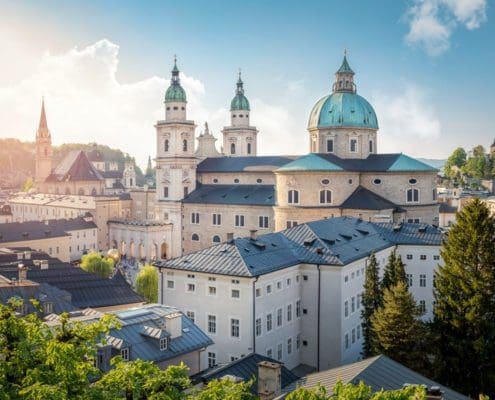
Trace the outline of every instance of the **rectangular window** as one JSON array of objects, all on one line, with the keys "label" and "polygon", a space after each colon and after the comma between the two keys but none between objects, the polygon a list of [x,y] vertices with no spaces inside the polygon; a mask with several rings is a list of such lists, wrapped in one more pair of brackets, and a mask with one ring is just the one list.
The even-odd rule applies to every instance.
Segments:
[{"label": "rectangular window", "polygon": [[296,318],[299,318],[301,315],[301,304],[300,300],[297,300],[296,303]]},{"label": "rectangular window", "polygon": [[408,287],[412,287],[413,285],[413,278],[412,274],[406,274],[407,281]]},{"label": "rectangular window", "polygon": [[347,317],[348,317],[349,313],[349,307],[347,299],[344,304],[344,316]]},{"label": "rectangular window", "polygon": [[406,257],[407,260],[412,260],[413,259],[413,255],[411,254],[407,254]]},{"label": "rectangular window", "polygon": [[164,187],[163,190],[163,196],[164,198],[168,198],[169,196],[169,189],[168,187]]},{"label": "rectangular window", "polygon": [[282,281],[277,281],[276,286],[277,286],[277,290],[281,290],[282,288]]},{"label": "rectangular window", "polygon": [[371,140],[369,140],[369,152],[372,153],[373,151],[373,141]]},{"label": "rectangular window", "polygon": [[266,286],[266,293],[269,294],[272,292],[272,285],[270,284]]},{"label": "rectangular window", "polygon": [[352,330],[351,339],[353,344],[355,343],[356,339],[356,332],[354,327]]},{"label": "rectangular window", "polygon": [[208,276],[208,281],[216,281],[216,277],[214,277],[210,276],[209,278]]},{"label": "rectangular window", "polygon": [[235,215],[235,226],[238,227],[244,227],[244,215]]},{"label": "rectangular window", "polygon": [[261,290],[260,288],[256,288],[255,293],[256,297],[261,297]]},{"label": "rectangular window", "polygon": [[280,307],[278,310],[277,308],[277,327],[281,327],[282,326],[283,318],[283,311]]},{"label": "rectangular window", "polygon": [[167,288],[170,289],[174,289],[175,283],[173,280],[168,280],[167,283]]},{"label": "rectangular window", "polygon": [[211,368],[215,366],[216,364],[216,353],[212,352],[208,352],[208,367]]},{"label": "rectangular window", "polygon": [[296,349],[298,350],[300,349],[301,341],[301,336],[299,333],[296,337]]},{"label": "rectangular window", "polygon": [[232,289],[231,292],[231,296],[232,298],[236,298],[236,299],[240,298],[240,290],[238,289]]},{"label": "rectangular window", "polygon": [[357,339],[359,340],[361,336],[361,325],[358,325],[356,329]]},{"label": "rectangular window", "polygon": [[129,348],[124,348],[122,349],[121,350],[121,356],[123,361],[128,361],[129,359]]},{"label": "rectangular window", "polygon": [[355,299],[354,295],[351,299],[351,313],[354,313],[355,311]]},{"label": "rectangular window", "polygon": [[289,190],[288,193],[288,203],[291,204],[298,204],[299,202],[299,192],[296,190]]},{"label": "rectangular window", "polygon": [[208,289],[208,295],[213,296],[215,296],[217,292],[217,291],[216,287],[212,286],[209,286]]},{"label": "rectangular window", "polygon": [[194,324],[195,322],[195,312],[193,311],[186,311],[186,315]]},{"label": "rectangular window", "polygon": [[427,258],[427,256],[425,255],[420,255],[420,260],[426,260]]},{"label": "rectangular window", "polygon": [[268,348],[266,352],[267,356],[267,357],[272,358],[273,358],[273,350],[272,348]]},{"label": "rectangular window", "polygon": [[361,294],[358,294],[357,297],[356,304],[356,308],[359,309],[361,305]]},{"label": "rectangular window", "polygon": [[349,144],[350,142],[350,152],[352,153],[356,153],[358,150],[358,140],[355,138],[351,138]]},{"label": "rectangular window", "polygon": [[269,227],[269,221],[268,216],[259,216],[259,228],[263,228],[265,229]]},{"label": "rectangular window", "polygon": [[287,305],[287,322],[290,322],[292,319],[292,304],[288,304],[290,305]]},{"label": "rectangular window", "polygon": [[286,286],[289,287],[291,286],[291,278],[287,278],[286,281]]},{"label": "rectangular window", "polygon": [[280,361],[282,360],[283,354],[283,344],[281,343],[280,342],[277,346],[277,360]]},{"label": "rectangular window", "polygon": [[160,351],[168,350],[167,349],[168,345],[168,341],[167,338],[161,338],[160,341]]},{"label": "rectangular window", "polygon": [[255,322],[255,329],[256,335],[257,337],[261,335],[262,333],[262,323],[261,318],[257,318]]},{"label": "rectangular window", "polygon": [[327,152],[329,153],[333,153],[334,151],[334,140],[332,139],[327,139]]},{"label": "rectangular window", "polygon": [[188,195],[188,188],[186,185],[183,189],[184,196],[182,197],[187,197]]},{"label": "rectangular window", "polygon": [[266,331],[269,332],[272,330],[272,314],[270,313],[271,314],[267,314],[266,319]]},{"label": "rectangular window", "polygon": [[194,224],[199,224],[200,220],[199,217],[199,213],[195,212],[193,213],[191,213],[191,223]]},{"label": "rectangular window", "polygon": [[192,279],[196,278],[195,277],[195,275],[193,274],[187,274],[187,278]]},{"label": "rectangular window", "polygon": [[344,348],[347,349],[349,348],[349,335],[346,333],[344,337]]},{"label": "rectangular window", "polygon": [[215,334],[216,334],[216,316],[214,315],[208,315],[207,318],[208,325],[207,329],[208,333]]},{"label": "rectangular window", "polygon": [[420,274],[420,287],[426,287],[426,274]]},{"label": "rectangular window", "polygon": [[215,212],[212,216],[212,223],[217,226],[221,225],[221,214],[215,214]]},{"label": "rectangular window", "polygon": [[187,285],[187,291],[190,292],[195,292],[195,284],[189,283]]},{"label": "rectangular window", "polygon": [[239,319],[231,319],[231,337],[239,338],[240,332],[240,323]]},{"label": "rectangular window", "polygon": [[286,225],[288,229],[294,227],[298,225],[297,221],[288,221],[287,220]]},{"label": "rectangular window", "polygon": [[287,354],[289,354],[289,356],[292,352],[292,338],[288,338],[287,341]]},{"label": "rectangular window", "polygon": [[232,279],[231,282],[233,284],[240,284],[240,280],[236,279]]},{"label": "rectangular window", "polygon": [[433,257],[433,261],[434,260],[438,261],[440,258],[440,256],[438,255],[434,255]]},{"label": "rectangular window", "polygon": [[419,308],[420,312],[424,314],[426,311],[426,304],[425,300],[420,300],[419,303]]}]

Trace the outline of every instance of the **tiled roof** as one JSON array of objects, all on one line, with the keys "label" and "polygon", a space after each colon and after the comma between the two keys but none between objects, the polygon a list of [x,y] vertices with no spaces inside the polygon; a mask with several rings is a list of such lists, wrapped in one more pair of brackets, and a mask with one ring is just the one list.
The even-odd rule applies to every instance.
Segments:
[{"label": "tiled roof", "polygon": [[467,400],[468,397],[456,392],[429,379],[393,360],[385,356],[381,355],[332,369],[307,375],[282,390],[287,393],[293,391],[298,387],[311,388],[321,384],[327,389],[329,395],[331,395],[333,386],[340,380],[345,384],[348,383],[357,384],[362,381],[376,392],[382,389],[387,390],[395,390],[403,388],[404,384],[423,385],[430,387],[435,386],[441,388],[445,400]]},{"label": "tiled roof", "polygon": [[207,158],[198,164],[197,169],[197,173],[214,172],[233,172],[256,171],[272,171],[294,160],[298,156],[247,156],[243,157],[223,157]]},{"label": "tiled roof", "polygon": [[61,161],[50,175],[46,178],[46,182],[80,181],[98,181],[104,179],[101,175],[91,163],[86,155],[83,151],[73,150],[67,154],[65,158]]},{"label": "tiled roof", "polygon": [[19,241],[43,239],[46,238],[67,236],[69,231],[88,229],[93,229],[97,228],[96,224],[91,220],[86,220],[82,217],[76,217],[78,218],[64,219],[53,219],[45,221],[36,221],[16,222],[0,224],[0,243],[3,243]]},{"label": "tiled roof", "polygon": [[440,203],[439,212],[442,213],[450,213],[454,214],[458,211],[458,207],[450,205],[450,204],[443,202]]},{"label": "tiled roof", "polygon": [[287,164],[277,170],[282,172],[287,171],[336,171],[340,170],[358,172],[437,172],[438,170],[431,166],[405,155],[401,153],[395,154],[371,154],[365,159],[347,159],[341,158],[333,154],[322,154],[311,153],[298,159]]},{"label": "tiled roof", "polygon": [[271,206],[275,205],[275,190],[274,185],[201,185],[194,191],[189,194],[186,198],[181,201],[184,203],[217,204],[259,205]]},{"label": "tiled roof", "polygon": [[342,204],[340,207],[343,209],[379,210],[390,209],[395,209],[397,205],[375,193],[361,186],[359,186]]},{"label": "tiled roof", "polygon": [[[246,382],[254,378],[254,382],[250,389],[252,393],[257,394],[258,378],[258,363],[264,361],[278,363],[277,361],[265,356],[256,353],[252,353],[231,363],[210,370],[200,376],[199,379],[206,383],[216,379],[220,379],[226,376],[234,376],[240,378]],[[286,387],[298,379],[289,369],[282,365],[281,372],[282,387]]]},{"label": "tiled roof", "polygon": [[164,261],[156,262],[155,266],[189,271],[249,277],[262,275],[301,263],[328,265],[345,265],[361,258],[366,257],[372,252],[387,248],[397,244],[420,245],[429,245],[440,246],[443,237],[437,227],[421,224],[408,224],[394,225],[390,223],[372,223],[349,217],[339,217],[305,223],[283,231],[258,236],[255,240],[248,238],[237,238],[231,241],[200,250],[184,256]]}]

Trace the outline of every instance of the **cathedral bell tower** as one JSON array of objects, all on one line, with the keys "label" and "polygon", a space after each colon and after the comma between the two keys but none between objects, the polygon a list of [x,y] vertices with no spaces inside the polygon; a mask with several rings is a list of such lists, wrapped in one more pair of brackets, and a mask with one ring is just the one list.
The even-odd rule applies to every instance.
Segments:
[{"label": "cathedral bell tower", "polygon": [[156,194],[157,208],[156,217],[160,220],[172,223],[173,227],[172,243],[169,244],[170,250],[166,255],[173,257],[181,255],[182,249],[181,237],[182,231],[181,200],[196,189],[196,171],[197,159],[195,155],[195,130],[196,126],[193,121],[186,119],[187,113],[187,102],[186,93],[180,83],[179,70],[175,58],[170,85],[165,94],[165,120],[157,121],[155,126],[156,130],[157,147],[156,160]]},{"label": "cathedral bell tower", "polygon": [[46,112],[45,114],[44,98],[42,104],[40,120],[36,136],[35,175],[35,183],[39,185],[43,183],[47,177],[51,174],[52,168],[52,158],[51,135],[47,125]]},{"label": "cathedral bell tower", "polygon": [[231,125],[223,128],[223,151],[224,155],[233,157],[238,156],[256,156],[257,152],[257,136],[258,130],[254,127],[250,126],[249,120],[250,114],[250,107],[249,102],[244,93],[244,89],[240,71],[239,72],[235,96],[231,102],[230,112],[231,114]]}]

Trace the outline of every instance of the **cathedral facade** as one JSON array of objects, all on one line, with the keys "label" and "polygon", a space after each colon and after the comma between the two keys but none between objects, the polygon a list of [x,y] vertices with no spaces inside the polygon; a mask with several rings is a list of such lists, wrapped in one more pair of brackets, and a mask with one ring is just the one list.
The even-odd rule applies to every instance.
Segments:
[{"label": "cathedral facade", "polygon": [[[308,129],[309,154],[302,156],[258,156],[257,136],[259,131],[250,124],[251,110],[240,74],[230,108],[230,124],[222,129],[222,154],[215,146],[216,139],[209,131],[207,123],[201,134],[196,135],[196,123],[187,118],[187,95],[180,82],[179,70],[174,63],[170,86],[166,91],[164,105],[165,119],[156,123],[156,190],[154,219],[160,222],[163,232],[152,241],[150,253],[160,258],[171,258],[192,252],[230,239],[234,236],[246,236],[283,230],[304,222],[341,216],[352,216],[373,222],[412,222],[438,224],[438,206],[435,192],[437,169],[403,154],[380,154],[377,147],[378,119],[372,105],[357,93],[353,72],[345,55],[341,67],[337,70],[331,93],[316,102],[309,116]],[[121,250],[125,252],[125,239],[121,237],[126,225],[136,227],[136,221],[121,221],[110,224],[110,242],[121,245]],[[145,242],[145,224],[142,220],[143,231],[132,242]]]}]

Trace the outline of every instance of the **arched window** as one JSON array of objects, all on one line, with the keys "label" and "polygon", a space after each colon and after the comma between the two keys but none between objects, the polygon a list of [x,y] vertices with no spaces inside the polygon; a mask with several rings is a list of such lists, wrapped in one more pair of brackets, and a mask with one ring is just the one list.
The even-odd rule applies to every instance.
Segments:
[{"label": "arched window", "polygon": [[199,235],[195,233],[194,233],[191,238],[192,241],[199,241]]},{"label": "arched window", "polygon": [[230,153],[233,154],[235,154],[236,149],[235,148],[235,143],[231,143],[230,149]]},{"label": "arched window", "polygon": [[330,204],[332,201],[332,192],[329,190],[321,190],[320,193],[320,204]]},{"label": "arched window", "polygon": [[97,191],[96,188],[93,188],[91,192],[91,195],[96,196],[97,195]]},{"label": "arched window", "polygon": [[288,203],[291,204],[298,204],[299,202],[299,192],[296,190],[289,190],[288,193]]},{"label": "arched window", "polygon": [[130,186],[133,186],[133,180],[134,179],[130,178]]},{"label": "arched window", "polygon": [[184,139],[183,142],[183,150],[185,153],[188,149],[188,144],[186,139]]},{"label": "arched window", "polygon": [[408,203],[415,203],[419,202],[419,190],[417,189],[408,189],[407,192],[407,199],[406,199]]},{"label": "arched window", "polygon": [[247,153],[250,154],[251,154],[251,143],[248,143],[247,146]]},{"label": "arched window", "polygon": [[220,243],[221,240],[219,236],[218,235],[214,235],[216,236],[213,236],[212,241],[214,243]]},{"label": "arched window", "polygon": [[167,138],[164,142],[164,151],[167,152],[169,151],[169,141]]}]

